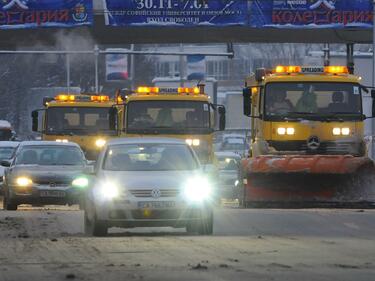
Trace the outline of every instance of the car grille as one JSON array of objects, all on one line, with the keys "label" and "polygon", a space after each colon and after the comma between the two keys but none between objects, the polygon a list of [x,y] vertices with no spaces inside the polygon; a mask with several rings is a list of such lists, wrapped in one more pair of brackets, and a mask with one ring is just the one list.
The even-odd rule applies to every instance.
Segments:
[{"label": "car grille", "polygon": [[[133,196],[137,197],[146,198],[152,198],[152,190],[150,189],[146,189],[148,190],[130,190],[130,192]],[[176,197],[179,195],[180,191],[181,190],[175,189],[161,189],[160,192],[160,197]]]},{"label": "car grille", "polygon": [[57,186],[61,187],[62,186],[69,186],[71,184],[71,180],[40,180],[36,179],[32,181],[37,185],[42,185]]}]

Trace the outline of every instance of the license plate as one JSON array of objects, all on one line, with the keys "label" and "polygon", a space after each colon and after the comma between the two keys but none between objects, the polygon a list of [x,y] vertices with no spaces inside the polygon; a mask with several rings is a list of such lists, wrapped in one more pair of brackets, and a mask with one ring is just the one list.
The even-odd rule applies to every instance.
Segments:
[{"label": "license plate", "polygon": [[56,191],[50,190],[43,190],[45,191],[40,191],[40,197],[65,197],[65,195],[66,195],[64,191],[58,191],[54,190]]},{"label": "license plate", "polygon": [[158,202],[160,201],[153,201],[149,202],[138,202],[138,208],[143,209],[163,209],[174,208],[175,206],[175,202],[171,201],[164,201]]}]

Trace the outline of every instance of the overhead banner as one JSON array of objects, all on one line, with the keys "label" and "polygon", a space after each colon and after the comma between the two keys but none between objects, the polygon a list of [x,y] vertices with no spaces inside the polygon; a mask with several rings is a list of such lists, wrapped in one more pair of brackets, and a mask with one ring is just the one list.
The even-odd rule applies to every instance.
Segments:
[{"label": "overhead banner", "polygon": [[300,28],[332,28],[355,27],[363,27],[365,28],[372,27],[372,13],[373,7],[372,0],[285,0],[281,1],[277,0],[253,0],[251,7],[250,25],[253,27],[278,27],[291,28],[295,27]]},{"label": "overhead banner", "polygon": [[70,27],[86,25],[91,25],[93,21],[93,5],[92,0],[0,0],[0,29],[20,29],[27,28],[50,27]]},{"label": "overhead banner", "polygon": [[188,55],[187,58],[187,80],[204,80],[206,75],[206,63],[205,56],[201,55]]},{"label": "overhead banner", "polygon": [[248,25],[248,1],[246,0],[191,0],[103,0],[105,7],[106,24],[113,26],[193,26],[200,25],[217,26],[240,25]]}]

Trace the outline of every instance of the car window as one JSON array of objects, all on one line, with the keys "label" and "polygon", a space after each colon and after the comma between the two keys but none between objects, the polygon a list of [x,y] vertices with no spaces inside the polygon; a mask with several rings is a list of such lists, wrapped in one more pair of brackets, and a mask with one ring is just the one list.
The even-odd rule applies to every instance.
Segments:
[{"label": "car window", "polygon": [[0,150],[0,160],[6,160],[11,159],[16,148],[14,147],[1,147]]},{"label": "car window", "polygon": [[79,165],[84,165],[84,160],[82,152],[78,148],[74,147],[66,146],[23,146],[20,150],[16,158],[16,165]]},{"label": "car window", "polygon": [[164,144],[125,144],[123,145],[113,145],[108,148],[104,162],[103,169],[105,170],[120,171],[155,171],[178,170],[192,170],[198,168],[198,163],[190,149],[186,145]]},{"label": "car window", "polygon": [[221,157],[219,158],[218,159],[219,165],[219,169],[222,170],[237,170],[238,168],[238,160],[230,157]]}]

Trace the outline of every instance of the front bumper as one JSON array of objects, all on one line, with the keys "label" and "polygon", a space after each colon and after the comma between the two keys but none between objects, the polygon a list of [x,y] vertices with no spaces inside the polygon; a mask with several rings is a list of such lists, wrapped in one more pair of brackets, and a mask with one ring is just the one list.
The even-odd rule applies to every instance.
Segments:
[{"label": "front bumper", "polygon": [[79,203],[83,195],[83,190],[70,186],[58,186],[54,187],[46,186],[33,186],[25,188],[21,188],[17,186],[9,186],[9,195],[11,200],[18,204],[41,204],[43,205],[48,204],[63,205],[67,204],[71,205]]},{"label": "front bumper", "polygon": [[209,203],[190,204],[183,200],[175,199],[164,199],[159,202],[173,202],[174,206],[170,208],[139,208],[138,206],[139,202],[150,202],[157,201],[152,199],[130,200],[100,202],[96,204],[96,215],[98,220],[106,221],[109,226],[132,227],[162,226],[183,227],[192,222],[204,219],[209,219],[212,213],[212,209]]}]

